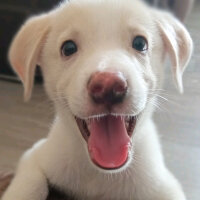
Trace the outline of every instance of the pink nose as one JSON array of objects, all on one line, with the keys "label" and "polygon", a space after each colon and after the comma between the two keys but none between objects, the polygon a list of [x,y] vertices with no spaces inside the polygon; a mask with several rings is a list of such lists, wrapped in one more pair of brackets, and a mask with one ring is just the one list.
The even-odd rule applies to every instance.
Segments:
[{"label": "pink nose", "polygon": [[88,83],[88,90],[89,94],[95,103],[100,104],[112,105],[117,103],[121,103],[123,100],[126,94],[127,90],[127,83],[125,78],[122,74],[121,72],[114,73],[108,72],[95,72],[91,77]]}]

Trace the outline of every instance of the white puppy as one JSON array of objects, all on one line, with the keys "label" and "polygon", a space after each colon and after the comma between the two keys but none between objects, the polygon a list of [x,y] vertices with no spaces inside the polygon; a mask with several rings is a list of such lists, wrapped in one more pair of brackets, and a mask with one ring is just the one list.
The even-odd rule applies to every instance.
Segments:
[{"label": "white puppy", "polygon": [[43,72],[46,90],[50,98],[55,104],[56,116],[47,139],[41,140],[25,153],[20,162],[15,178],[5,193],[3,200],[46,200],[49,184],[82,200],[185,200],[185,196],[178,182],[168,170],[164,163],[159,142],[154,124],[152,120],[153,106],[155,104],[157,91],[161,88],[165,56],[168,52],[171,61],[174,78],[178,88],[182,93],[182,74],[190,58],[192,50],[192,40],[183,25],[168,13],[155,10],[136,0],[74,0],[64,3],[49,13],[30,18],[20,30],[12,43],[9,55],[10,62],[24,84],[26,101],[30,98],[33,84],[35,67],[39,63]]}]

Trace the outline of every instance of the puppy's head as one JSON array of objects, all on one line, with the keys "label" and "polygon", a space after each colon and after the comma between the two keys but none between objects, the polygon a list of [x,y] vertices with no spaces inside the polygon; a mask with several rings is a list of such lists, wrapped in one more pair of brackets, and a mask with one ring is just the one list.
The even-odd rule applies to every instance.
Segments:
[{"label": "puppy's head", "polygon": [[73,123],[77,126],[78,133],[86,147],[89,157],[95,165],[106,170],[122,168],[130,163],[132,147],[131,141],[139,121],[155,99],[154,92],[161,86],[164,57],[168,53],[171,60],[173,72],[178,89],[182,92],[182,74],[190,58],[192,50],[192,42],[188,33],[182,24],[169,14],[157,11],[148,7],[139,1],[125,0],[114,1],[110,0],[97,1],[87,0],[74,0],[63,4],[52,12],[29,19],[21,29],[12,43],[9,56],[11,64],[23,82],[25,89],[25,100],[30,99],[35,68],[38,63],[42,67],[47,93],[54,102],[58,113],[63,116],[67,114],[73,117]]}]

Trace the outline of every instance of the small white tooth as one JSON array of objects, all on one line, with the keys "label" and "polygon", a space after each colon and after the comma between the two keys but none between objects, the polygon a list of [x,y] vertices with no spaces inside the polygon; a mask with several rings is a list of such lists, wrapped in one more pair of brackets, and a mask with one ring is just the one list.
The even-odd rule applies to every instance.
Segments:
[{"label": "small white tooth", "polygon": [[129,123],[127,122],[125,124],[127,129],[129,127]]}]

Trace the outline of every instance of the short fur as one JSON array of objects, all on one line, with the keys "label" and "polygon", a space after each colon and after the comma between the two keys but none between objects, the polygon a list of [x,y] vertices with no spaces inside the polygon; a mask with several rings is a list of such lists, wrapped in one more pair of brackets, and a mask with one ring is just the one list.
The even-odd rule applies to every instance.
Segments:
[{"label": "short fur", "polygon": [[[45,83],[45,88],[50,98],[54,102],[56,115],[48,137],[39,141],[29,150],[25,153],[21,160],[15,177],[2,199],[5,200],[45,200],[48,194],[48,183],[69,194],[75,195],[78,199],[87,200],[186,200],[185,196],[178,182],[165,166],[157,133],[152,117],[157,94],[162,85],[165,55],[169,54],[172,65],[172,70],[177,87],[182,93],[182,74],[189,61],[192,51],[192,41],[189,34],[183,25],[171,15],[165,12],[158,11],[137,0],[72,0],[64,3],[52,11],[29,19],[22,27],[14,39],[10,49],[9,56],[10,62],[24,84],[26,101],[30,98],[33,85],[33,78],[36,65],[40,65],[43,72]],[[129,93],[123,103],[113,107],[112,114],[132,116],[139,115],[137,124],[132,137],[132,145],[129,159],[126,165],[116,170],[103,170],[94,165],[89,158],[86,142],[81,135],[76,123],[74,116],[85,119],[93,117],[98,117],[106,112],[102,107],[93,105],[87,91],[86,85],[91,75],[98,71],[122,72],[129,84]],[[60,49],[64,41],[72,39],[78,44],[78,52],[69,58],[61,56]],[[132,40],[136,35],[141,35],[147,38],[149,48],[145,54],[140,53],[132,48]]]},{"label": "short fur", "polygon": [[[12,172],[7,172],[3,171],[1,172],[0,170],[0,200],[2,196],[5,191],[11,182],[13,178],[13,176],[14,176]],[[47,198],[45,199],[48,200],[74,200],[74,198],[66,196],[67,195],[59,191],[54,188],[49,187],[49,193]]]}]

